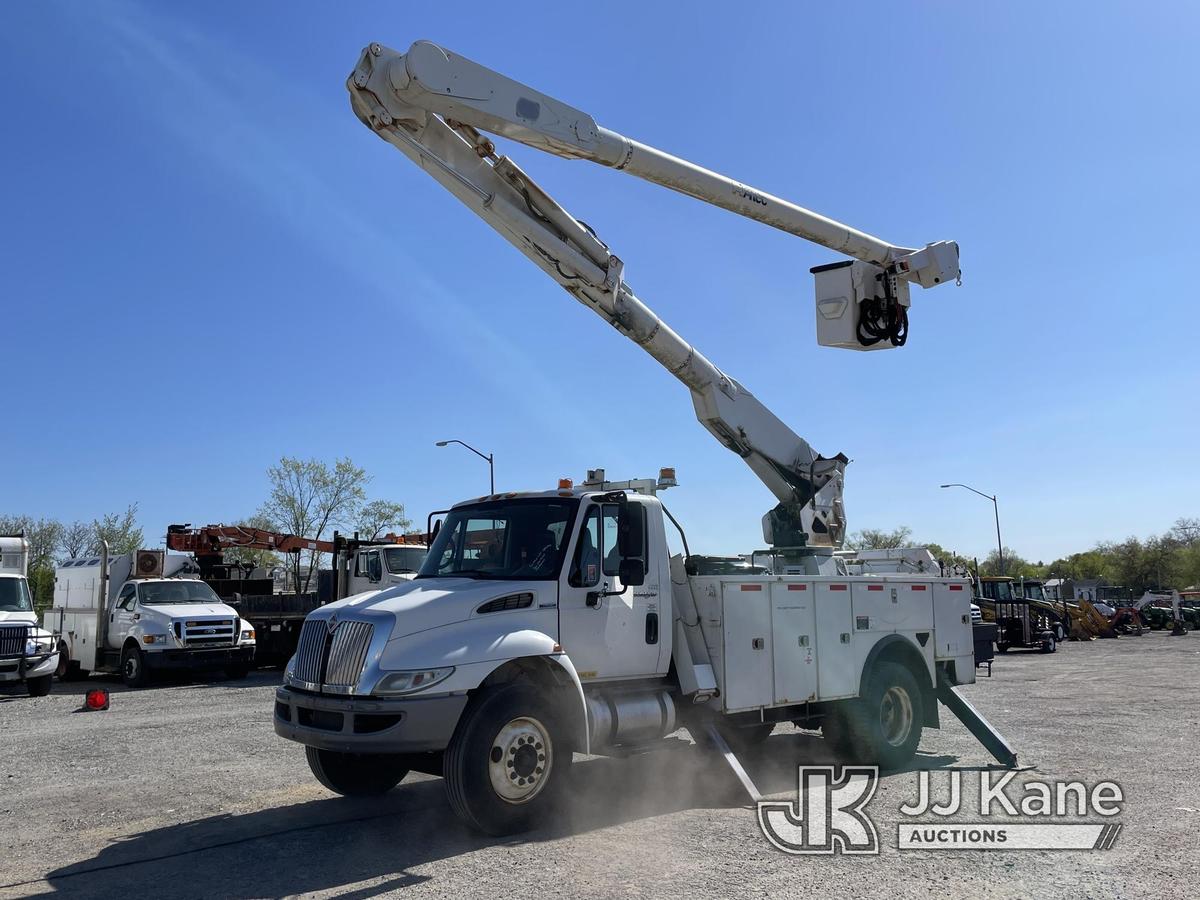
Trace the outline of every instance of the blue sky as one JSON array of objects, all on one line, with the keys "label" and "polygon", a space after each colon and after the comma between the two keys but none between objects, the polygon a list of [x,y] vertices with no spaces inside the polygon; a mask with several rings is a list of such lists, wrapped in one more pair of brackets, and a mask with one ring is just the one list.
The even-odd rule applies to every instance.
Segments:
[{"label": "blue sky", "polygon": [[1198,119],[1194,4],[742,4],[643,5],[633,17],[583,5],[510,3],[457,14],[434,4],[5,4],[0,9],[0,80],[4,93],[0,290],[7,370],[0,512],[87,519],[136,501],[148,536],[176,521],[225,522],[251,513],[266,495],[265,469],[282,455],[352,458],[375,475],[370,495],[403,501],[415,519],[487,487],[486,465],[460,448],[435,449],[435,440],[454,437],[495,452],[500,489],[540,489],[599,465],[615,477],[643,476],[674,464],[682,487],[664,496],[700,551],[733,552],[760,546],[759,516],[775,502],[748,469],[695,423],[686,389],[560,290],[352,115],[343,84],[363,45],[431,39],[592,113],[599,123],[903,245],[951,238],[961,244],[964,285],[914,293],[911,340],[903,350],[865,355],[815,346],[810,267],[839,258],[827,250],[614,172],[516,147],[503,148],[626,260],[626,276],[650,306],[824,453],[850,455],[846,499],[850,528],[900,526],[966,554],[985,554],[995,543],[987,501],[937,484],[959,480],[999,495],[1007,546],[1046,561],[1101,540],[1164,531],[1177,517],[1200,515],[1200,366],[1194,345]]}]

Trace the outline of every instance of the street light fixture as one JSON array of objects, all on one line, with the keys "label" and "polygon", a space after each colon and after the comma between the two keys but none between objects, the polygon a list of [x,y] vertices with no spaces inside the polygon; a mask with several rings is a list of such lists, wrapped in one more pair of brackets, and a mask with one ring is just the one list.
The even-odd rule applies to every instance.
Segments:
[{"label": "street light fixture", "polygon": [[973,492],[989,500],[993,503],[994,507],[1000,574],[1004,575],[1005,569],[999,519],[997,497],[994,495],[990,495],[964,484],[957,483],[939,485],[942,488],[961,487]]},{"label": "street light fixture", "polygon": [[460,440],[454,439],[435,442],[437,447],[444,447],[450,444],[459,444],[474,453],[481,458],[488,462],[489,466],[490,480],[490,494],[495,494],[494,473],[494,461],[493,454],[485,454],[468,444]]}]

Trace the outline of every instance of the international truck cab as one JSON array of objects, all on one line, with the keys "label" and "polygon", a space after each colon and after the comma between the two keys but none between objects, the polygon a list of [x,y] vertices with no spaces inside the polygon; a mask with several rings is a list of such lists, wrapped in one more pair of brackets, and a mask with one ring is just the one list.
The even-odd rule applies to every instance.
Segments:
[{"label": "international truck cab", "polygon": [[275,700],[276,733],[305,745],[314,775],[334,792],[367,795],[392,788],[411,768],[443,774],[455,812],[478,829],[500,834],[531,827],[544,815],[575,753],[622,755],[660,744],[682,725],[702,742],[713,727],[734,748],[758,743],[780,722],[822,729],[846,757],[896,768],[912,758],[924,727],[937,725],[939,679],[956,685],[974,681],[969,581],[932,575],[797,575],[765,573],[688,574],[687,560],[668,547],[668,528],[676,530],[658,497],[660,479],[487,496],[451,508],[418,575],[409,583],[347,598],[309,614]]},{"label": "international truck cab", "polygon": [[198,579],[194,562],[189,557],[165,554],[161,551],[143,550],[109,559],[106,554],[65,561],[56,571],[54,603],[43,618],[47,629],[53,625],[59,634],[60,675],[68,680],[94,672],[119,672],[128,687],[142,687],[159,671],[223,669],[232,678],[244,677],[252,664],[256,642],[253,626],[222,601],[208,585]]},{"label": "international truck cab", "polygon": [[0,683],[23,682],[30,696],[43,696],[49,693],[58,661],[54,634],[38,626],[32,595],[27,580],[29,546],[23,535],[0,536]]}]

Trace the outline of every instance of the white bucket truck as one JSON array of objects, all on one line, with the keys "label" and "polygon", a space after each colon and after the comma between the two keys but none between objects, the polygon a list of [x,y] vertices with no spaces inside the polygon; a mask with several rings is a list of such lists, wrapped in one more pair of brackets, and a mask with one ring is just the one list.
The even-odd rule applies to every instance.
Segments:
[{"label": "white bucket truck", "polygon": [[43,625],[59,632],[60,674],[69,680],[93,672],[119,672],[128,687],[143,687],[158,670],[223,670],[232,678],[244,677],[252,664],[255,647],[254,627],[218,598],[210,586],[199,580],[197,564],[189,557],[156,550],[141,550],[108,558],[107,553],[67,561],[57,568],[53,606],[44,615]]},{"label": "white bucket truck", "polygon": [[58,661],[54,634],[39,627],[27,578],[29,546],[23,535],[0,536],[0,683],[23,681],[30,696],[43,696],[49,693]]},{"label": "white bucket truck", "polygon": [[[523,830],[541,821],[576,753],[620,755],[655,745],[681,725],[722,752],[751,794],[758,794],[730,748],[762,741],[779,722],[819,727],[848,758],[895,768],[911,759],[925,726],[937,726],[940,699],[1003,761],[1012,765],[1016,755],[957,695],[953,686],[974,681],[969,582],[932,573],[850,574],[835,552],[846,534],[842,494],[846,456],[822,457],[737,381],[726,375],[645,306],[624,280],[624,264],[594,230],[567,212],[481,132],[491,132],[558,155],[614,167],[854,256],[853,260],[817,269],[817,338],[826,345],[881,350],[906,342],[910,282],[929,287],[958,278],[958,245],[944,241],[915,250],[898,247],[600,127],[585,113],[426,41],[403,53],[370,44],[347,82],[359,120],[428,173],[581,303],[645,350],[688,387],[698,419],[708,432],[743,459],[780,502],[763,519],[764,540],[771,546],[769,570],[707,572],[678,529],[685,554],[671,558],[666,522],[678,528],[656,494],[675,483],[673,469],[643,481],[611,482],[597,469],[577,488],[565,481],[554,491],[490,495],[450,509],[414,581],[330,604],[309,614],[275,702],[276,733],[305,745],[310,769],[327,788],[343,794],[381,794],[414,769],[443,774],[450,803],[466,823],[493,834]],[[837,400],[819,376],[791,357],[780,364],[783,389],[805,392],[814,410]],[[649,397],[603,407],[606,415],[653,418]]]}]

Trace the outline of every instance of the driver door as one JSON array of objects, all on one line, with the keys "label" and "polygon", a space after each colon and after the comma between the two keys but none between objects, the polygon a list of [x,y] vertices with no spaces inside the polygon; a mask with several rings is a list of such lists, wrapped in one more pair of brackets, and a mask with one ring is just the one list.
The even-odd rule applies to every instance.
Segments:
[{"label": "driver door", "polygon": [[[560,642],[583,681],[644,677],[657,673],[660,646],[657,622],[648,623],[647,599],[644,591],[622,585],[619,575],[621,558],[617,546],[618,505],[591,503],[582,511],[581,524],[574,547],[560,578]],[[645,517],[645,508],[639,504],[629,504],[629,512]],[[647,559],[644,543],[640,558]]]},{"label": "driver door", "polygon": [[120,648],[132,627],[135,620],[136,585],[129,581],[122,588],[116,599],[114,606],[110,614],[110,621],[107,637],[108,648]]}]

